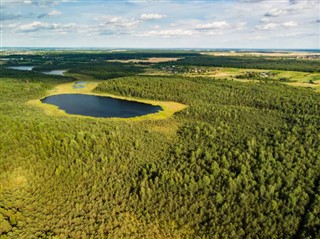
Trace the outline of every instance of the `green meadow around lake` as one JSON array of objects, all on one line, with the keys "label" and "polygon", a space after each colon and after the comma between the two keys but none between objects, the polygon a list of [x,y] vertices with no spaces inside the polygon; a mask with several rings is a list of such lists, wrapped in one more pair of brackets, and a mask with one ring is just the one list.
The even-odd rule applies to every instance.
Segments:
[{"label": "green meadow around lake", "polygon": [[[23,56],[11,55],[0,66],[0,239],[33,238],[63,239],[68,238],[196,238],[200,239],[229,238],[320,238],[320,128],[319,59],[268,58],[249,56],[210,56],[192,52],[175,51],[161,52],[130,52],[108,53],[63,51],[52,53],[48,51]],[[71,116],[53,106],[42,104],[40,100],[47,96],[63,93],[75,93],[101,95],[142,102],[163,106],[164,112],[129,119]],[[41,71],[68,69],[65,75],[44,75]],[[7,66],[29,66],[36,66],[30,71],[8,69]],[[74,82],[86,82],[83,88],[74,88]],[[161,61],[148,61],[149,58],[161,58]],[[165,62],[163,58],[176,60]],[[133,62],[129,59],[142,60]]]}]

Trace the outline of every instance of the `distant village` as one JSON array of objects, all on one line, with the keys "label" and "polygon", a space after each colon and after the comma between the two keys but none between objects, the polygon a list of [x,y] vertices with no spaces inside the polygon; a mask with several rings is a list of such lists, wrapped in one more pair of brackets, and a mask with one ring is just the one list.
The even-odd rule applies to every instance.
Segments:
[{"label": "distant village", "polygon": [[181,66],[170,65],[166,66],[157,66],[157,68],[163,71],[165,71],[173,74],[190,73],[195,73],[200,74],[205,73],[210,71],[208,70],[207,70],[202,67],[193,67]]},{"label": "distant village", "polygon": [[0,50],[0,56],[18,55],[35,55],[35,51],[29,50]]}]

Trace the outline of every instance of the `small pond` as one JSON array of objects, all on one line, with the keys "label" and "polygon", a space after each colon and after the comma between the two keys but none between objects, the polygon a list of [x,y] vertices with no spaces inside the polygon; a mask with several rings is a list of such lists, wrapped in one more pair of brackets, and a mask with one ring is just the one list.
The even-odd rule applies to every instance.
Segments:
[{"label": "small pond", "polygon": [[63,73],[67,71],[65,70],[51,70],[53,71],[42,72],[43,74],[52,75],[58,75],[62,76],[65,74]]},{"label": "small pond", "polygon": [[34,66],[12,66],[10,67],[6,67],[10,69],[20,70],[31,71]]},{"label": "small pond", "polygon": [[148,114],[155,113],[162,110],[162,107],[139,102],[125,100],[108,97],[91,95],[79,94],[62,94],[58,95],[49,96],[41,100],[43,103],[52,104],[58,107],[66,112],[66,113],[80,115],[96,117],[102,117],[107,118],[114,117],[127,118],[145,115]]}]

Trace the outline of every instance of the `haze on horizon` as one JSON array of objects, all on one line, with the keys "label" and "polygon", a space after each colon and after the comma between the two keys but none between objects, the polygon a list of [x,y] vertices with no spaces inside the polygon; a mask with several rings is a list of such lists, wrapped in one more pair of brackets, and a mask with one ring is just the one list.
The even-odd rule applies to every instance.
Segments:
[{"label": "haze on horizon", "polygon": [[64,0],[57,1],[43,0],[1,0],[1,47],[112,47],[135,48],[247,48],[320,49],[320,43],[320,5],[318,0],[215,0],[190,1],[182,0],[128,0],[106,1]]}]

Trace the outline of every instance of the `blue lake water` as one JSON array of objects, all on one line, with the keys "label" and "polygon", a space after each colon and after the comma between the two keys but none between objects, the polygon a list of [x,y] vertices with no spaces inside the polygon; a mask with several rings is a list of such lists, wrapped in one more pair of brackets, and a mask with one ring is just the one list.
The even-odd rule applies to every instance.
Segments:
[{"label": "blue lake water", "polygon": [[144,103],[113,98],[109,97],[91,95],[79,94],[61,94],[57,95],[49,96],[41,100],[44,103],[56,105],[67,113],[72,114],[88,116],[109,118],[114,117],[127,118],[145,115],[158,112],[162,110],[161,106],[156,106]]}]

